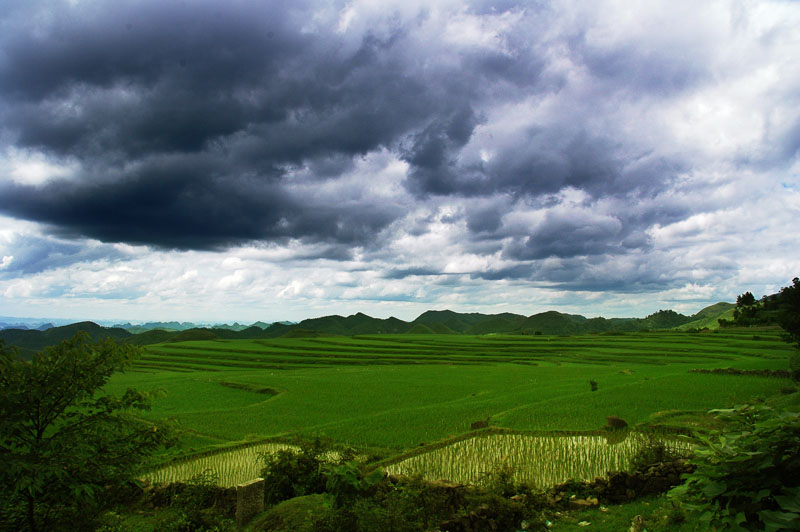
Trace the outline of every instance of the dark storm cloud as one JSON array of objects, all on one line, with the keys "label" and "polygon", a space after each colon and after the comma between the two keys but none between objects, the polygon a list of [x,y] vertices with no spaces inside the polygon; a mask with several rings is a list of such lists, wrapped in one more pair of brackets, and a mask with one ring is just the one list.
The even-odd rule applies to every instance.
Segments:
[{"label": "dark storm cloud", "polygon": [[[201,2],[185,5],[150,2],[80,3],[75,6],[54,2],[18,7],[3,23],[0,104],[5,133],[16,148],[38,151],[56,159],[77,159],[80,169],[72,180],[51,182],[42,187],[3,184],[0,210],[10,215],[51,224],[61,234],[185,249],[219,248],[250,241],[296,238],[350,245],[369,245],[402,211],[371,202],[313,201],[297,196],[287,187],[298,179],[331,180],[352,168],[354,158],[381,148],[395,150],[409,165],[406,188],[417,196],[477,196],[499,193],[535,196],[573,187],[599,194],[660,188],[671,176],[671,167],[650,164],[643,180],[640,169],[628,167],[615,139],[585,131],[578,122],[534,127],[512,145],[500,146],[500,155],[488,163],[462,163],[460,154],[486,116],[482,113],[490,99],[557,90],[552,79],[542,79],[545,62],[527,43],[533,18],[506,33],[508,52],[476,48],[427,55],[423,45],[408,37],[413,28],[396,22],[388,31],[363,34],[353,43],[329,29],[300,30],[314,16],[312,5],[272,2],[268,4]],[[491,209],[468,214],[468,230],[490,236],[501,227],[500,212]],[[631,62],[615,55],[603,71],[603,58],[584,51],[596,71],[610,74]],[[565,252],[555,241],[525,251],[529,257]]]},{"label": "dark storm cloud", "polygon": [[441,195],[453,195],[468,194],[476,188],[464,174],[464,168],[459,168],[456,159],[457,153],[469,139],[479,119],[469,106],[456,111],[452,115],[443,117],[433,122],[413,137],[411,147],[403,150],[402,157],[411,167],[407,183],[410,190],[421,196],[430,194]]},{"label": "dark storm cloud", "polygon": [[[300,6],[200,3],[188,7],[155,2],[78,5],[73,8],[54,2],[36,31],[25,21],[35,7],[23,8],[3,25],[11,31],[0,37],[4,55],[0,68],[0,107],[6,136],[17,149],[35,150],[53,158],[78,160],[78,176],[38,187],[4,183],[0,192],[0,210],[10,215],[49,224],[62,234],[177,248],[218,248],[249,241],[291,238],[325,240],[351,245],[366,245],[401,212],[393,206],[374,205],[367,197],[361,204],[331,198],[325,204],[293,195],[287,188],[297,175],[320,179],[336,178],[351,167],[353,158],[394,143],[416,127],[423,127],[439,109],[438,85],[431,92],[417,76],[409,76],[402,51],[402,28],[382,39],[367,33],[351,51],[341,51],[346,43],[332,33],[304,32],[299,29],[314,14]],[[469,109],[460,115],[447,104],[444,134],[462,144],[471,127]]]},{"label": "dark storm cloud", "polygon": [[533,231],[531,235],[516,245],[506,249],[505,255],[509,258],[516,260],[536,260],[551,257],[570,257],[588,255],[599,255],[618,252],[616,245],[621,228],[619,221],[615,219],[593,219],[583,220],[578,216],[548,216],[547,220]]},{"label": "dark storm cloud", "polygon": [[301,236],[311,241],[332,241],[352,245],[364,244],[397,216],[396,209],[365,206],[359,209],[342,209],[295,198],[277,185],[256,177],[219,174],[213,162],[188,159],[167,162],[160,161],[129,172],[119,181],[96,182],[90,186],[67,181],[54,182],[40,187],[11,184],[0,185],[0,206],[23,217],[52,225],[56,233],[66,236],[90,235],[104,241],[119,241],[181,249],[211,249],[257,240],[281,240]]},{"label": "dark storm cloud", "polygon": [[611,195],[629,195],[635,197],[651,195],[668,187],[681,172],[686,170],[688,163],[673,158],[645,152],[629,154],[622,142],[611,138],[606,134],[594,134],[582,128],[581,124],[570,121],[531,129],[523,134],[508,146],[503,146],[491,161],[479,164],[459,165],[451,154],[453,150],[446,136],[438,135],[415,143],[414,157],[407,158],[413,169],[409,176],[409,188],[418,195],[455,195],[478,196],[505,193],[519,197],[552,194],[568,187],[584,190],[596,197]]},{"label": "dark storm cloud", "polygon": [[467,227],[470,232],[475,233],[481,233],[485,232],[492,233],[496,232],[502,225],[502,217],[503,213],[500,208],[496,206],[489,207],[470,211],[467,215]]}]

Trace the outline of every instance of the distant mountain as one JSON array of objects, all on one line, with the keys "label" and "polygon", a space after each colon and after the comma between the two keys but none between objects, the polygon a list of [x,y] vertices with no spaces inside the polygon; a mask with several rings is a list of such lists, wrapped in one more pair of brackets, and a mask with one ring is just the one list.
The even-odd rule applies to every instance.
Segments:
[{"label": "distant mountain", "polygon": [[30,329],[27,325],[23,324],[6,323],[0,322],[0,330],[11,329],[28,330]]},{"label": "distant mountain", "polygon": [[[172,321],[170,322],[150,322],[135,325],[130,323],[116,324],[112,326],[124,329],[134,334],[139,334],[151,330],[182,331],[205,327],[191,322],[180,322]],[[251,325],[247,325],[236,322],[231,325],[227,324],[216,324],[208,328],[233,330],[234,331],[243,331],[254,326],[261,329],[266,329],[271,325],[262,321],[258,321]]]},{"label": "distant mountain", "polygon": [[376,334],[398,334],[405,333],[410,327],[409,323],[392,317],[386,319],[374,318],[360,312],[347,317],[336,315],[304,320],[297,324],[285,327],[310,330],[325,333],[341,335]]},{"label": "distant mountain", "polygon": [[167,342],[177,334],[175,331],[168,331],[161,329],[153,329],[151,330],[142,332],[134,335],[124,340],[125,343],[128,343],[141,346]]},{"label": "distant mountain", "polygon": [[[517,315],[510,314],[488,315],[477,313],[458,313],[450,310],[434,311],[425,311],[411,323],[420,323],[425,325],[436,331],[435,326],[443,326],[456,333],[467,333],[473,326],[490,318],[517,317]],[[518,317],[524,318],[522,315]]]},{"label": "distant mountain", "polygon": [[24,324],[26,323],[20,323],[0,322],[0,330],[10,329],[31,330],[35,330],[44,331],[55,326],[51,323],[42,323],[38,324],[32,323]]},{"label": "distant mountain", "polygon": [[221,338],[215,333],[218,331],[227,331],[224,329],[216,329],[194,328],[174,333],[166,342],[177,342],[199,340],[212,340]]},{"label": "distant mountain", "polygon": [[79,330],[88,332],[94,339],[111,338],[136,345],[149,345],[157,343],[222,339],[252,339],[286,337],[348,336],[367,334],[468,334],[478,335],[495,333],[506,334],[531,334],[562,335],[671,329],[714,328],[718,325],[717,318],[731,315],[735,306],[730,303],[718,303],[703,309],[693,316],[686,316],[670,310],[661,310],[644,318],[589,318],[579,315],[549,311],[527,316],[510,313],[493,314],[461,313],[448,310],[426,311],[410,323],[391,316],[386,319],[374,318],[362,313],[346,316],[334,315],[308,319],[298,323],[278,322],[268,325],[261,321],[247,327],[238,323],[212,327],[187,327],[188,322],[151,322],[141,326],[126,325],[130,330],[119,327],[106,328],[91,322],[83,322],[44,330],[10,329],[0,331],[0,338],[8,344],[18,346],[28,355],[72,336]]},{"label": "distant mountain", "polygon": [[122,328],[134,333],[135,334],[146,331],[157,329],[176,331],[180,331],[199,327],[195,324],[190,322],[183,322],[172,321],[168,322],[149,322],[142,324],[134,325],[129,323],[113,325],[116,327]]},{"label": "distant mountain", "polygon": [[224,329],[236,331],[240,331],[248,328],[248,325],[239,324],[238,322],[233,322],[235,323],[231,325],[225,324],[216,324],[211,328],[220,329]]}]

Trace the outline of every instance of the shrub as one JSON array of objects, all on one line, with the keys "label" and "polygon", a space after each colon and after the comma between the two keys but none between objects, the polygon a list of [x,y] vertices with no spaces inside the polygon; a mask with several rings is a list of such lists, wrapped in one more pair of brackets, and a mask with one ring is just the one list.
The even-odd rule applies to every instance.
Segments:
[{"label": "shrub", "polygon": [[691,461],[697,469],[687,476],[686,483],[673,489],[669,495],[684,500],[688,509],[699,512],[699,519],[711,529],[741,531],[758,530],[777,531],[800,530],[800,447],[797,443],[800,438],[800,413],[786,412],[779,413],[764,405],[746,405],[732,409],[712,411],[729,423],[730,431],[709,436],[698,436],[703,446]]},{"label": "shrub", "polygon": [[800,382],[800,351],[796,350],[789,355],[789,370],[791,379],[796,382]]},{"label": "shrub", "polygon": [[678,459],[686,457],[678,450],[662,440],[654,438],[650,438],[644,446],[636,452],[631,460],[631,466],[630,470],[633,472],[640,471],[646,471],[648,467],[657,464],[667,462],[673,462]]},{"label": "shrub", "polygon": [[494,494],[505,497],[510,497],[518,492],[518,487],[514,480],[515,470],[505,459],[501,464],[497,464],[493,469],[488,472],[484,473],[479,483],[488,493]]},{"label": "shrub", "polygon": [[356,497],[365,496],[383,480],[384,474],[381,470],[377,469],[366,475],[362,475],[357,461],[350,461],[342,464],[330,466],[326,473],[326,491],[334,496],[334,504],[337,506],[342,506],[353,501]]},{"label": "shrub", "polygon": [[590,380],[589,382],[591,391],[593,392],[598,390],[598,383],[594,380]]},{"label": "shrub", "polygon": [[215,506],[218,489],[218,476],[209,469],[192,477],[184,489],[173,497],[171,506],[178,509],[177,515],[170,518],[160,524],[159,529],[164,532],[226,532],[235,530],[233,521],[224,517]]},{"label": "shrub", "polygon": [[312,442],[302,442],[299,450],[287,449],[271,454],[262,455],[264,466],[261,475],[265,482],[265,502],[268,506],[299,496],[325,492],[326,480],[324,472],[325,456],[328,448],[321,440],[317,439]]}]

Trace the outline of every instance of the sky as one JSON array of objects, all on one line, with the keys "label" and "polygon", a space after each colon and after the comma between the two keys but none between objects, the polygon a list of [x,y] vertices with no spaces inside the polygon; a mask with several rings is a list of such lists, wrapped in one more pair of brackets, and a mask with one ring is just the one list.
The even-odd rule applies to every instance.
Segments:
[{"label": "sky", "polygon": [[640,317],[667,308],[689,314],[749,290],[759,297],[776,291],[800,274],[800,1],[559,1],[279,0],[264,2],[233,0],[4,0],[0,8],[0,316],[92,319],[269,322],[357,312],[409,320],[429,309],[529,315],[548,310],[608,317]]}]

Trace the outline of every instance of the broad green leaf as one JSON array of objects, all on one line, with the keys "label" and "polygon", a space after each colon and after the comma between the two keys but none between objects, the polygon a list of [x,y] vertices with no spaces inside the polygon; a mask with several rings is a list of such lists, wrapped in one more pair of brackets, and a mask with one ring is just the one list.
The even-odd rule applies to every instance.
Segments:
[{"label": "broad green leaf", "polygon": [[783,510],[789,512],[800,513],[800,496],[796,494],[792,495],[786,495],[780,496],[776,495],[774,498],[778,503]]},{"label": "broad green leaf", "polygon": [[713,498],[725,492],[727,488],[727,484],[724,482],[710,482],[704,487],[703,492],[704,495],[709,498]]}]

